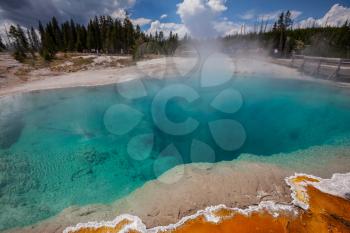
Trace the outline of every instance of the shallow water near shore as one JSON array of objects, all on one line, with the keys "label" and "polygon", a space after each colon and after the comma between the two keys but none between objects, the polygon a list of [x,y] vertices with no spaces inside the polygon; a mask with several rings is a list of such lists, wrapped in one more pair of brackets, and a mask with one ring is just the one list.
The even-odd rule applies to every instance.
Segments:
[{"label": "shallow water near shore", "polygon": [[[169,169],[182,163],[231,161],[242,154],[254,154],[260,156],[268,156],[279,153],[290,153],[315,146],[329,145],[334,146],[347,146],[350,138],[350,91],[348,90],[311,82],[261,77],[238,77],[223,86],[200,88],[196,79],[183,79],[175,78],[164,81],[146,79],[141,81],[146,95],[135,98],[135,90],[125,93],[119,87],[123,84],[97,87],[75,88],[37,92],[5,97],[0,100],[0,209],[0,230],[32,224],[49,217],[72,205],[83,205],[97,203],[109,203],[128,194],[148,181],[156,178]],[[193,131],[181,136],[162,131],[156,123],[152,107],[157,105],[154,99],[163,89],[179,83],[185,84],[197,93],[199,97],[190,103],[180,96],[168,101],[165,112],[173,122],[182,122],[189,118],[196,120],[197,126]],[[244,133],[237,138],[235,133],[210,124],[222,120],[232,120],[242,126]],[[197,147],[213,151],[205,156],[194,156]],[[231,144],[232,138],[243,141],[234,148],[228,148],[226,138]],[[315,159],[315,164],[323,162]]]}]

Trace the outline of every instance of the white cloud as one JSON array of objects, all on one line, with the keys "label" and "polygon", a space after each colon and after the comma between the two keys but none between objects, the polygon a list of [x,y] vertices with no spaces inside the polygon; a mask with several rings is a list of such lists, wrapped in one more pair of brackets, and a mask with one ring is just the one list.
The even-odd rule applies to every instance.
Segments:
[{"label": "white cloud", "polygon": [[[110,15],[114,18],[121,20],[123,20],[128,16],[126,10],[122,9],[117,9]],[[141,18],[132,19],[132,18],[130,19],[135,26],[137,25],[142,26],[146,25],[151,23],[152,20],[147,18],[139,17]],[[129,16],[130,18],[130,15]]]},{"label": "white cloud", "polygon": [[[4,19],[0,19],[0,37],[2,38],[2,42],[6,44],[13,42],[13,39],[9,38],[9,31],[11,26],[16,26],[17,24],[13,21]],[[22,26],[21,27],[25,34],[29,28]],[[40,36],[39,31],[35,30],[39,38],[40,38]]]},{"label": "white cloud", "polygon": [[[316,26],[339,26],[343,25],[346,20],[350,20],[350,7],[345,7],[338,4],[334,4],[330,9],[323,17],[317,19],[310,17],[306,19],[301,21],[297,21],[303,12],[295,10],[291,10],[291,16],[294,21],[294,27],[306,28]],[[222,35],[227,35],[239,33],[243,24],[238,22],[234,22],[226,20],[222,21],[217,21],[215,24],[215,29]],[[256,11],[252,9],[252,10],[246,12],[239,17],[244,20],[262,19],[271,21],[269,23],[276,21],[283,10],[280,10],[266,13],[256,14]],[[250,32],[254,30],[254,26],[250,24],[244,26],[245,28],[245,32]]]},{"label": "white cloud", "polygon": [[[258,15],[258,19],[270,20],[273,21],[277,20],[281,13],[287,11],[281,10],[277,10],[272,12],[260,14]],[[301,14],[302,16],[302,11],[292,10],[290,11],[292,20],[293,20],[297,19]]]},{"label": "white cloud", "polygon": [[350,8],[339,5],[341,4],[336,4],[332,6],[332,7],[320,21],[321,24],[328,25],[337,26],[343,24],[346,20],[350,20]]},{"label": "white cloud", "polygon": [[163,31],[163,32],[165,36],[169,36],[169,35],[171,31],[175,34],[179,34],[177,35],[181,38],[185,36],[185,35],[189,33],[187,29],[184,24],[168,23],[162,23],[158,20],[152,22],[150,27],[147,31],[148,35],[149,34],[155,35],[156,32],[159,31],[157,32]]},{"label": "white cloud", "polygon": [[214,23],[214,27],[219,34],[223,36],[225,36],[239,33],[241,28],[241,24],[235,23],[231,21],[218,21]]},{"label": "white cloud", "polygon": [[278,11],[276,11],[265,13],[259,14],[258,17],[259,19],[270,20],[277,20],[278,16],[282,13],[281,12],[279,9]]},{"label": "white cloud", "polygon": [[115,10],[114,12],[112,12],[111,16],[114,18],[120,19],[122,20],[126,18],[127,16],[127,12],[123,9],[119,9]]},{"label": "white cloud", "polygon": [[137,25],[142,26],[150,24],[152,20],[151,19],[143,18],[136,18],[138,19],[133,19],[131,20],[134,25]]},{"label": "white cloud", "polygon": [[308,18],[297,23],[296,22],[296,27],[303,28],[308,28],[313,27],[318,25],[317,22],[317,20],[311,17]]},{"label": "white cloud", "polygon": [[3,20],[5,19],[1,20],[0,18],[0,35],[3,40],[3,42],[7,42],[7,38],[8,40],[6,33],[6,29],[8,33],[9,30],[11,25],[16,25],[15,22],[14,22],[10,20]]},{"label": "white cloud", "polygon": [[253,26],[238,22],[228,21],[230,20],[225,20],[223,21],[216,21],[214,24],[215,29],[216,29],[220,36],[225,36],[243,33],[242,31],[244,30],[245,34],[246,33],[253,31]]},{"label": "white cloud", "polygon": [[291,16],[293,20],[297,19],[301,14],[302,16],[302,12],[300,11],[292,10],[291,12]]},{"label": "white cloud", "polygon": [[243,14],[239,16],[241,19],[246,20],[250,20],[255,18],[256,16],[255,10],[251,10],[247,11]]},{"label": "white cloud", "polygon": [[227,8],[224,4],[225,4],[226,0],[208,0],[208,3],[207,4],[213,11],[218,12],[222,12],[228,9]]},{"label": "white cloud", "polygon": [[[260,24],[255,26],[251,23],[235,22],[225,19],[222,21],[215,21],[214,26],[215,30],[217,31],[220,36],[224,36],[236,34],[253,32],[255,30],[260,30]],[[256,22],[261,20],[268,21],[269,25],[268,28],[271,27],[271,22],[273,22],[277,20],[279,15],[284,11],[280,10],[267,13],[259,14],[253,9],[252,9],[248,11],[247,11],[243,14],[239,16],[242,20],[246,20],[250,21],[254,20],[256,24]],[[302,13],[302,12],[294,10],[291,11],[291,18],[294,20],[299,17]]]},{"label": "white cloud", "polygon": [[178,9],[177,12],[180,16],[182,19],[192,15],[194,15],[202,12],[205,11],[205,6],[203,2],[203,0],[184,0],[183,2],[177,5]]},{"label": "white cloud", "polygon": [[216,36],[217,32],[215,29],[215,21],[220,14],[228,8],[225,5],[226,0],[184,0],[183,2],[177,5],[177,13],[180,17],[183,23],[190,32],[191,36],[196,37],[209,37]]},{"label": "white cloud", "polygon": [[[264,13],[257,13],[256,10],[252,9],[247,11],[241,15],[239,17],[244,20],[261,20],[276,21],[281,13],[284,12],[286,12],[286,10],[280,10]],[[291,18],[294,20],[298,18],[302,13],[301,11],[293,10],[291,10]]]},{"label": "white cloud", "polygon": [[164,14],[160,16],[160,19],[163,19],[168,17],[168,15],[166,14]]},{"label": "white cloud", "polygon": [[329,26],[341,26],[346,20],[350,20],[350,9],[349,7],[345,7],[339,4],[334,4],[331,8],[322,18],[316,19],[311,17],[307,19],[300,21],[297,26],[303,28],[317,26],[322,26],[320,27]]}]

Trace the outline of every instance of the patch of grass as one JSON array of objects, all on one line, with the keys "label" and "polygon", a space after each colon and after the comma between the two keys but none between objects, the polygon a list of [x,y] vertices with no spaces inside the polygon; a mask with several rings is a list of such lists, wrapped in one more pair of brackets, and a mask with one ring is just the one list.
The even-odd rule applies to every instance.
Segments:
[{"label": "patch of grass", "polygon": [[104,62],[97,64],[94,63],[95,56],[88,56],[92,54],[76,53],[64,53],[60,52],[62,53],[57,53],[54,59],[50,61],[46,61],[38,53],[33,60],[33,58],[26,58],[23,62],[26,68],[22,68],[16,72],[16,75],[23,77],[33,70],[47,68],[54,72],[67,73],[75,72],[85,70],[87,70],[91,67],[97,68],[116,67],[116,68],[130,66],[137,64],[132,58],[127,56],[123,58],[118,57],[110,59],[110,61],[107,60]]},{"label": "patch of grass", "polygon": [[26,67],[21,67],[23,68],[19,68],[14,74],[23,81],[27,81],[28,79],[28,75],[33,69],[34,68]]},{"label": "patch of grass", "polygon": [[56,59],[55,61],[50,64],[50,68],[52,71],[65,72],[75,72],[88,69],[88,67],[93,61],[93,57],[77,57],[69,55],[64,56],[66,57]]},{"label": "patch of grass", "polygon": [[49,63],[42,58],[38,53],[35,57],[36,58],[26,58],[22,63],[28,66],[33,68],[34,69],[38,69],[47,67]]},{"label": "patch of grass", "polygon": [[134,59],[128,58],[124,58],[126,59],[120,59],[117,61],[115,62],[123,66],[129,66],[136,65],[136,61],[132,60]]},{"label": "patch of grass", "polygon": [[71,58],[71,62],[73,62],[75,67],[77,67],[91,64],[92,63],[94,59],[91,57],[86,58],[80,57],[72,59]]}]

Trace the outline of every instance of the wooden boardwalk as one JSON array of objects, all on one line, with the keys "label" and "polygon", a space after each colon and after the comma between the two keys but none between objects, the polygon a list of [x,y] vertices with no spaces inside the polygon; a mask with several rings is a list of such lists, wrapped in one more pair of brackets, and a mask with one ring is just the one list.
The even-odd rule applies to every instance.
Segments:
[{"label": "wooden boardwalk", "polygon": [[289,59],[274,59],[274,62],[278,64],[285,65],[295,68],[299,69],[303,73],[319,78],[343,82],[350,82],[350,59],[332,58],[318,57],[304,56],[300,55],[296,55]]}]

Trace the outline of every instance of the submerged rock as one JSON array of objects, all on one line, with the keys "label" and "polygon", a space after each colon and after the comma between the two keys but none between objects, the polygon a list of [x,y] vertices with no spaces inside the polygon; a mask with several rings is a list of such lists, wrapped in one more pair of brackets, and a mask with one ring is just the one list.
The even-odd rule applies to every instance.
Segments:
[{"label": "submerged rock", "polygon": [[0,130],[1,128],[0,135],[0,148],[3,149],[9,149],[13,144],[17,142],[21,135],[23,129],[25,125],[21,117],[21,116],[16,115],[14,116],[8,117],[2,118],[4,117],[0,117]]},{"label": "submerged rock", "polygon": [[93,174],[93,172],[91,168],[89,167],[87,168],[85,168],[81,169],[74,173],[73,174],[71,177],[71,181],[75,181],[75,180],[85,176],[88,175]]},{"label": "submerged rock", "polygon": [[111,155],[107,152],[99,152],[94,149],[93,150],[86,152],[83,154],[84,158],[89,164],[94,165],[98,165],[104,163],[109,157]]}]

